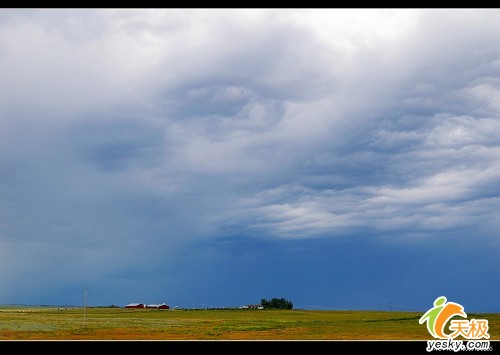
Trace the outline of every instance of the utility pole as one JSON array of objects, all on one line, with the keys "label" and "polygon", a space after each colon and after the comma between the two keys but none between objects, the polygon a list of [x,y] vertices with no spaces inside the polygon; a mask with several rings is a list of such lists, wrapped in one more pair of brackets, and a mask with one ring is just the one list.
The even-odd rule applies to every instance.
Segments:
[{"label": "utility pole", "polygon": [[394,303],[390,302],[388,303],[390,311],[392,311],[392,304]]},{"label": "utility pole", "polygon": [[86,320],[86,296],[87,290],[88,289],[84,288],[84,317],[83,324],[85,328]]}]

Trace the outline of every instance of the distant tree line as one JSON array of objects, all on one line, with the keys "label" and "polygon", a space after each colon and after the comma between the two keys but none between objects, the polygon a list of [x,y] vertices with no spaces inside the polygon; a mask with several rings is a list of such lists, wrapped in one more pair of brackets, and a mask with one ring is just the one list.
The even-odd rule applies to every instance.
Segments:
[{"label": "distant tree line", "polygon": [[272,298],[271,300],[261,299],[261,306],[265,309],[291,309],[294,307],[293,306],[292,302],[287,300],[283,298]]}]

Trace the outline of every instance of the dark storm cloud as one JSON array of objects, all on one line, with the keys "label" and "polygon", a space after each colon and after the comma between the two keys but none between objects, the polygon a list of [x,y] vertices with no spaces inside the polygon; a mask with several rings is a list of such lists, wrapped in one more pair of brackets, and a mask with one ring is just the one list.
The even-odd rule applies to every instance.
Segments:
[{"label": "dark storm cloud", "polygon": [[[0,301],[15,298],[28,289],[30,282],[53,270],[54,277],[44,283],[63,293],[86,282],[103,285],[102,294],[130,289],[130,284],[148,285],[155,276],[190,293],[178,268],[199,271],[225,253],[229,242],[239,251],[266,241],[310,242],[316,237],[360,240],[369,235],[384,243],[423,243],[456,233],[462,238],[477,238],[497,248],[500,155],[499,90],[500,65],[498,11],[366,10],[313,11],[281,10],[48,10],[3,10],[0,14],[0,163],[0,277],[11,284],[21,275],[28,275],[25,282],[0,294]],[[481,235],[466,235],[476,228]]]}]

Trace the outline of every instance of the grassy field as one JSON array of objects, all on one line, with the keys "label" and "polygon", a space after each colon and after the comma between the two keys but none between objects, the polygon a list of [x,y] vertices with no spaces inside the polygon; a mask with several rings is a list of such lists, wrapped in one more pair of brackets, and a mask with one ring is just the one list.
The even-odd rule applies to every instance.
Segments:
[{"label": "grassy field", "polygon": [[[422,313],[412,312],[358,311],[279,310],[240,310],[236,309],[208,310],[166,310],[144,309],[104,308],[68,308],[63,310],[47,307],[0,307],[0,340],[430,340],[431,336],[424,325],[420,325],[418,321]],[[468,314],[468,318],[488,319],[490,340],[500,340],[500,313],[492,314]]]}]

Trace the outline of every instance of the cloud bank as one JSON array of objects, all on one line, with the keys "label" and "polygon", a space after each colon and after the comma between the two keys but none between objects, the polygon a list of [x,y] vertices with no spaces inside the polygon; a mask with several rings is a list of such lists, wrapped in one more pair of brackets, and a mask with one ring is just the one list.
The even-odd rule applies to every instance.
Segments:
[{"label": "cloud bank", "polygon": [[132,283],[143,283],[152,297],[164,291],[145,282],[157,278],[189,293],[179,278],[189,274],[186,263],[205,265],[224,257],[226,243],[279,243],[285,250],[288,245],[351,238],[362,243],[430,243],[440,240],[483,244],[487,250],[498,252],[500,169],[500,66],[498,10],[216,9],[34,9],[5,9],[0,12],[0,281],[8,286],[0,292],[0,303],[14,302],[35,288],[44,301],[77,302],[82,284],[109,284],[100,301],[110,303]]}]

